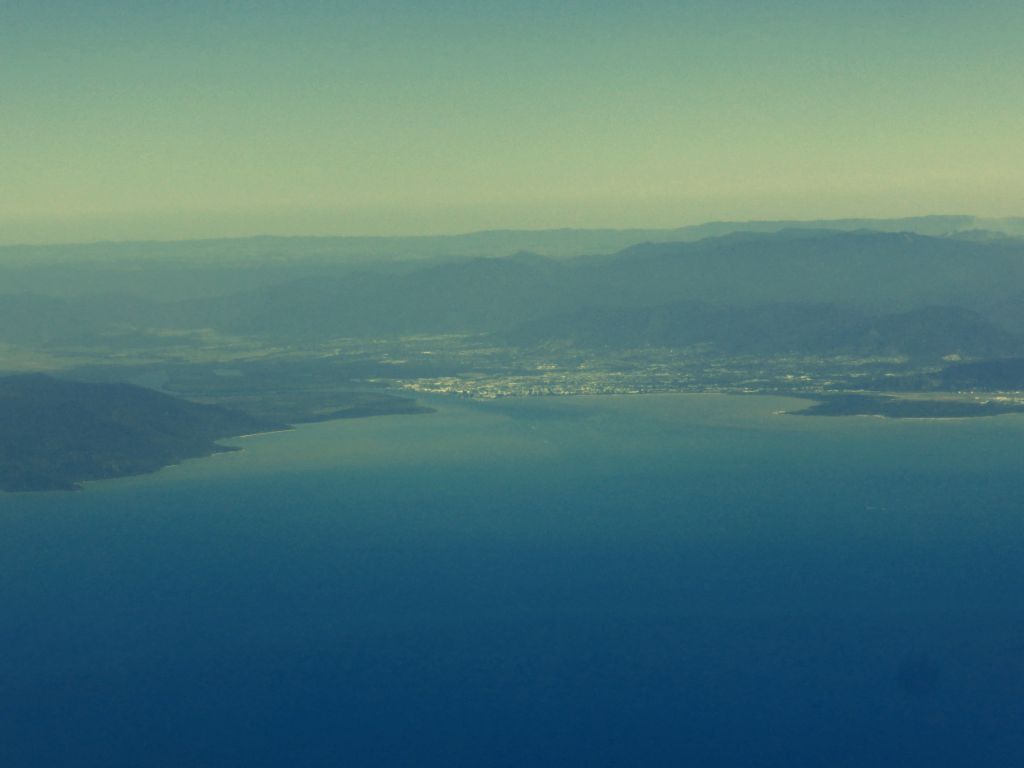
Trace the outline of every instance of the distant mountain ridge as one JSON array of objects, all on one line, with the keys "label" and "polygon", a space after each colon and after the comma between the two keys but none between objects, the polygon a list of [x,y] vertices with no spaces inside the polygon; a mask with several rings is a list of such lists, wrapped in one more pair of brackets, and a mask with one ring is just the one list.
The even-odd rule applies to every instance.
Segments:
[{"label": "distant mountain ridge", "polygon": [[1024,218],[992,219],[955,215],[884,219],[852,219],[752,221],[721,221],[674,228],[608,229],[493,230],[454,235],[391,237],[294,237],[272,236],[160,242],[101,242],[76,244],[0,246],[0,295],[23,292],[66,297],[100,293],[120,293],[155,301],[209,298],[263,288],[303,277],[342,277],[359,270],[402,275],[430,264],[480,258],[500,258],[527,253],[560,260],[583,256],[608,256],[640,243],[688,243],[740,233],[750,237],[788,232],[791,238],[799,231],[911,233],[930,237],[986,241],[1024,238]]},{"label": "distant mountain ridge", "polygon": [[498,229],[448,235],[371,236],[262,236],[172,241],[108,241],[43,245],[0,245],[0,265],[19,263],[70,263],[78,259],[93,263],[127,261],[150,262],[169,259],[194,263],[216,260],[220,266],[280,263],[299,260],[326,262],[339,259],[365,262],[369,260],[450,257],[501,257],[526,250],[555,258],[612,253],[639,242],[690,242],[740,232],[763,234],[800,229],[846,231],[906,232],[939,237],[975,230],[984,230],[1008,236],[1024,236],[1024,217],[995,219],[963,215],[935,215],[897,218],[852,218],[809,220],[763,220],[717,221],[671,228],[604,228]]},{"label": "distant mountain ridge", "polygon": [[174,325],[191,322],[238,334],[311,337],[395,335],[423,333],[494,333],[546,316],[576,311],[585,307],[636,308],[693,302],[743,307],[771,304],[836,304],[872,314],[904,312],[931,306],[961,306],[967,309],[1009,301],[1024,283],[1024,242],[998,243],[964,241],[907,234],[789,231],[767,235],[735,234],[691,243],[639,244],[609,256],[554,260],[537,256],[472,260],[434,265],[401,276],[364,272],[338,278],[306,279],[245,294],[163,306],[160,323]]},{"label": "distant mountain ridge", "polygon": [[[1016,335],[1024,332],[1024,239],[939,237],[905,232],[851,231],[789,228],[769,233],[737,232],[690,242],[637,243],[612,254],[555,259],[524,250],[506,257],[432,261],[399,270],[359,268],[340,273],[300,270],[290,278],[229,293],[174,301],[148,301],[132,296],[57,297],[0,294],[0,342],[77,344],[91,338],[105,344],[131,338],[144,346],[211,330],[221,334],[270,340],[274,344],[321,342],[335,338],[388,338],[424,334],[496,334],[495,338],[558,337],[555,325],[540,333],[538,323],[563,321],[576,315],[574,334],[584,334],[580,313],[593,312],[592,321],[619,311],[629,318],[623,328],[650,326],[651,340],[668,331],[657,323],[669,323],[680,340],[710,322],[706,312],[687,315],[681,308],[698,304],[724,308],[715,322],[720,327],[756,323],[756,308],[774,306],[773,322],[782,322],[781,307],[832,306],[852,317],[866,319],[905,315],[905,323],[917,322],[914,332],[887,327],[889,341],[875,346],[932,355],[938,348],[927,339],[939,333],[982,355],[982,336],[989,334],[988,350],[1012,350]],[[828,336],[838,349],[872,348],[870,330],[857,331],[855,321],[832,319]],[[935,307],[945,308],[930,315],[911,314]],[[940,216],[935,226],[955,224]],[[837,334],[842,333],[861,333],[859,340]],[[779,326],[780,335],[797,333]],[[609,339],[621,331],[611,327]]]}]

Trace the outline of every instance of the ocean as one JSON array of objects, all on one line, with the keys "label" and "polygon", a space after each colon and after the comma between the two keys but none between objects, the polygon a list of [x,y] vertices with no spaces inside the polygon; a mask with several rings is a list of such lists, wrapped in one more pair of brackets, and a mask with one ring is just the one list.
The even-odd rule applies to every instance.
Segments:
[{"label": "ocean", "polygon": [[182,463],[151,475],[93,483],[78,493],[0,494],[0,763],[4,768],[242,766],[1008,766],[1024,764],[1024,417],[901,421],[864,417],[816,418],[785,415],[798,401],[752,396],[654,395],[429,402],[438,413],[329,422],[229,442],[245,450]]}]

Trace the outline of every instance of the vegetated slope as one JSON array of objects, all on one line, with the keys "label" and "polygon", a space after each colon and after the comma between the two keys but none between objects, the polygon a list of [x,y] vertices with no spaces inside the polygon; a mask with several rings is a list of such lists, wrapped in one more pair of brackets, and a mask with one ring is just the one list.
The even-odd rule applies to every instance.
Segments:
[{"label": "vegetated slope", "polygon": [[1011,331],[1024,334],[1024,290],[1008,297],[1001,298],[990,305],[981,308],[982,312],[1001,326]]},{"label": "vegetated slope", "polygon": [[945,367],[937,376],[939,388],[949,390],[1004,391],[1024,391],[1024,358],[1017,358],[959,363]]},{"label": "vegetated slope", "polygon": [[0,340],[16,343],[31,344],[88,342],[104,335],[127,332],[137,327],[148,310],[146,301],[133,297],[113,294],[100,294],[80,297],[64,298],[25,293],[0,295]]},{"label": "vegetated slope", "polygon": [[214,442],[220,438],[265,431],[276,426],[242,413],[211,405],[196,404],[129,384],[95,384],[60,380],[39,374],[0,377],[0,489],[11,491],[74,489],[82,481],[145,473],[182,460],[227,450]]},{"label": "vegetated slope", "polygon": [[968,358],[984,358],[1010,356],[1024,352],[1024,337],[1004,330],[976,312],[959,307],[931,306],[909,311],[870,318],[836,335],[835,348],[857,354],[902,355],[918,358],[932,359],[953,356]]},{"label": "vegetated slope", "polygon": [[936,305],[976,306],[979,302],[1009,296],[1024,278],[1024,241],[977,242],[915,235],[866,232],[787,231],[769,235],[743,233],[692,243],[638,245],[619,254],[601,268],[604,281],[622,286],[623,301],[657,303],[693,299],[741,305],[784,302],[842,303],[876,310],[897,311]]},{"label": "vegetated slope", "polygon": [[713,305],[702,302],[689,301],[651,307],[586,307],[576,311],[538,318],[522,325],[503,335],[507,342],[521,346],[558,343],[584,348],[687,347],[697,345],[710,345],[724,352],[742,353],[758,351],[791,351],[821,347],[836,328],[845,328],[860,321],[861,314],[829,304],[780,304],[745,307]]},{"label": "vegetated slope", "polygon": [[205,301],[187,302],[161,308],[161,323],[172,326],[205,326],[235,334],[269,335],[279,338],[316,338],[484,332],[508,326],[540,308],[546,311],[558,305],[563,296],[563,265],[545,258],[520,255],[502,259],[478,259],[432,266],[403,276],[362,271],[343,278],[307,278],[249,293]]},{"label": "vegetated slope", "polygon": [[746,307],[711,305],[700,302],[686,302],[642,308],[603,307],[589,308],[535,319],[499,336],[504,342],[520,346],[561,344],[590,349],[655,347],[676,348],[706,345],[723,354],[779,354],[897,356],[932,359],[953,355],[973,358],[1012,355],[1024,351],[1024,339],[999,328],[975,312],[956,307],[927,307],[906,312],[871,315],[830,304],[781,303]]}]

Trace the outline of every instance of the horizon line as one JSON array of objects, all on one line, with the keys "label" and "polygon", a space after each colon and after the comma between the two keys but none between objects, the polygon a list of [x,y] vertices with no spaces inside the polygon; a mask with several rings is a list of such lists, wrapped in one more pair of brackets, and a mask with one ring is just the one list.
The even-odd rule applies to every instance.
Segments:
[{"label": "horizon line", "polygon": [[714,225],[839,223],[859,221],[872,222],[891,222],[936,219],[969,219],[975,221],[1024,221],[1024,216],[978,216],[974,214],[956,213],[936,214],[885,217],[871,216],[842,216],[825,218],[713,219],[693,224],[663,227],[558,227],[524,228],[502,227],[444,233],[426,234],[281,234],[261,233],[172,239],[162,238],[139,238],[55,241],[49,242],[20,242],[0,243],[0,249],[119,245],[211,243],[235,240],[298,240],[429,240],[452,239],[495,234],[535,233],[539,234],[585,232],[627,233],[634,232],[669,232],[691,230]]}]

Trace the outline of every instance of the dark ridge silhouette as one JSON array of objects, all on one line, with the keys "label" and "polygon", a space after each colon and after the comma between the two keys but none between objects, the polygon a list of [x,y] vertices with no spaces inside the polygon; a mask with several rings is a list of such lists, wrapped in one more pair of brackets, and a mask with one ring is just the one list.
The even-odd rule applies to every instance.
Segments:
[{"label": "dark ridge silhouette", "polygon": [[147,473],[187,459],[233,449],[216,444],[217,439],[281,428],[283,427],[223,407],[193,403],[130,384],[86,383],[56,379],[40,374],[28,374],[0,378],[0,489],[10,491],[74,490],[84,481]]}]

